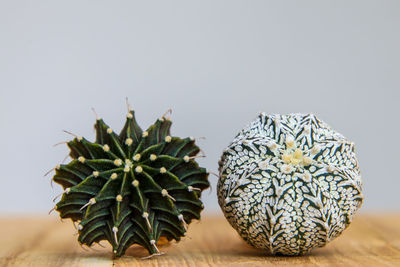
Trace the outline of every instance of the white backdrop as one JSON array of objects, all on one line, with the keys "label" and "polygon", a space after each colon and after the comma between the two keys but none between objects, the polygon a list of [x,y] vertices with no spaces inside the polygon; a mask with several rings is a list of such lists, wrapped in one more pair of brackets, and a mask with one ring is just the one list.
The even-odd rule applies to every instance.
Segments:
[{"label": "white backdrop", "polygon": [[[400,33],[400,1],[392,1],[130,1],[37,1],[0,1],[0,157],[1,166],[0,214],[39,212],[45,214],[53,205],[50,199],[61,191],[58,185],[52,191],[49,181],[51,176],[44,178],[43,174],[62,160],[67,153],[66,146],[51,147],[55,143],[70,139],[62,130],[63,128],[93,140],[95,118],[90,109],[92,106],[117,131],[121,128],[126,114],[125,97],[129,97],[141,127],[145,128],[169,108],[173,109],[173,136],[206,136],[198,143],[208,156],[199,162],[211,171],[217,172],[217,162],[222,151],[238,131],[262,111],[269,113],[313,112],[355,143],[364,181],[365,200],[363,210],[399,210],[399,167]],[[207,212],[219,212],[215,191],[216,177],[210,176],[214,190],[203,195]]]}]

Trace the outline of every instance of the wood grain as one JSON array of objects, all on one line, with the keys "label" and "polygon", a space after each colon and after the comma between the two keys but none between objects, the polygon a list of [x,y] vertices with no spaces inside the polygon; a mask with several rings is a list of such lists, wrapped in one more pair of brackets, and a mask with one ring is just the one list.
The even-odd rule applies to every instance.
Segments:
[{"label": "wood grain", "polygon": [[253,248],[244,243],[223,217],[216,217],[204,216],[201,222],[192,223],[186,238],[179,243],[161,246],[161,250],[167,254],[149,259],[140,259],[147,254],[143,249],[135,246],[129,249],[126,256],[116,260],[112,259],[111,250],[108,246],[104,248],[97,246],[93,249],[85,248],[85,250],[79,246],[74,235],[75,230],[70,221],[61,222],[55,217],[0,218],[0,266],[137,266],[283,266],[400,266],[400,214],[362,214],[357,216],[352,224],[342,235],[325,247],[315,250],[309,255],[298,257],[268,256],[262,251]]}]

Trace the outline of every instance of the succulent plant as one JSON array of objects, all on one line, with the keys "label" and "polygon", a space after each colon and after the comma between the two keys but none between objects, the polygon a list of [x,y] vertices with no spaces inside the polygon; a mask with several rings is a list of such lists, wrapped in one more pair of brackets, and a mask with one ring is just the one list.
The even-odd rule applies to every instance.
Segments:
[{"label": "succulent plant", "polygon": [[156,243],[161,238],[179,241],[185,234],[188,224],[194,219],[200,219],[200,213],[204,206],[200,200],[201,192],[209,186],[207,171],[196,163],[195,159],[200,150],[193,138],[179,138],[170,136],[171,120],[163,116],[145,131],[140,128],[135,119],[134,111],[129,109],[126,122],[120,134],[115,133],[100,117],[95,123],[96,139],[93,143],[78,135],[67,143],[72,160],[67,164],[57,165],[53,180],[64,188],[61,200],[54,206],[62,218],[68,218],[77,223],[80,244],[90,246],[105,239],[112,245],[114,256],[119,257],[123,255],[128,247],[135,243],[143,246],[151,255],[160,253]]},{"label": "succulent plant", "polygon": [[307,253],[313,248],[323,246],[343,232],[351,222],[355,212],[361,205],[363,200],[361,176],[354,150],[354,144],[335,131],[328,125],[311,114],[267,115],[263,113],[239,133],[224,151],[220,163],[220,178],[218,184],[218,197],[219,203],[227,219],[245,241],[255,247],[264,249],[273,254],[296,255]]}]

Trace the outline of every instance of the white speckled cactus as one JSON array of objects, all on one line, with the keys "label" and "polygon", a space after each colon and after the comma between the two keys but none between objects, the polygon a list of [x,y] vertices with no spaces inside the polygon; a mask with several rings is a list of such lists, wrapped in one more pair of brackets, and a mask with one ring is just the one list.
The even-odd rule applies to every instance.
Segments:
[{"label": "white speckled cactus", "polygon": [[248,243],[255,247],[268,250],[271,254],[297,255],[306,253],[316,247],[321,247],[342,233],[351,221],[355,211],[361,206],[363,198],[361,177],[354,151],[354,144],[313,115],[294,114],[284,115],[267,115],[262,113],[257,119],[239,133],[223,154],[220,163],[220,177],[218,185],[218,197],[220,206],[229,222]]}]

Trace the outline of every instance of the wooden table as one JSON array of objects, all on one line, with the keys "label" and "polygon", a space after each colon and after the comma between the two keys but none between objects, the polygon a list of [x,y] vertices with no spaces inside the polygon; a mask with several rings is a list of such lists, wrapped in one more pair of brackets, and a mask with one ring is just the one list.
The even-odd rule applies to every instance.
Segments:
[{"label": "wooden table", "polygon": [[216,217],[204,216],[201,222],[195,222],[191,225],[187,236],[182,242],[160,247],[167,254],[149,259],[140,259],[147,254],[142,248],[134,246],[127,250],[128,255],[116,260],[112,260],[111,249],[98,246],[92,249],[87,248],[83,249],[79,246],[74,235],[75,230],[70,221],[61,222],[55,217],[0,218],[0,266],[102,266],[147,266],[274,266],[392,266],[400,266],[400,214],[362,214],[357,216],[351,226],[346,230],[344,234],[325,247],[315,250],[310,255],[298,257],[268,256],[262,251],[253,248],[244,243],[223,217]]}]

